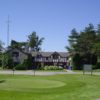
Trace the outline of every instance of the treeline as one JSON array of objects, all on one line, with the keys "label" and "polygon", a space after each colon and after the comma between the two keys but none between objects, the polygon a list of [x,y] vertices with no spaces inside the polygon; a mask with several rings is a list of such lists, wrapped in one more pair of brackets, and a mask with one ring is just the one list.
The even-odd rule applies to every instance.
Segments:
[{"label": "treeline", "polygon": [[[73,29],[72,30],[68,40],[69,44],[69,46],[66,46],[66,48],[70,54],[70,55],[72,59],[72,62],[73,66],[72,64],[73,69],[77,69],[80,70],[82,69],[84,64],[92,64],[94,69],[100,68],[100,25],[99,23],[95,29],[93,24],[89,24],[89,25],[82,30],[83,31],[78,32],[75,28]],[[43,42],[44,38],[43,37],[41,38],[38,36],[36,32],[32,32],[29,36],[28,34],[27,40],[23,42],[18,42],[14,40],[12,40],[10,45],[9,45],[8,49],[11,48],[16,48],[21,49],[25,48],[26,50],[28,49],[30,51],[39,51],[41,50],[41,46]],[[0,66],[6,67],[5,66],[9,68],[13,66],[13,63],[12,58],[8,53],[7,55],[2,52],[4,48],[3,49],[3,44],[0,40]],[[31,59],[30,54],[27,60],[24,64],[28,66],[30,66],[31,61],[30,57]],[[27,65],[28,64],[30,65]]]},{"label": "treeline", "polygon": [[94,24],[89,24],[89,25],[82,30],[83,31],[77,32],[77,30],[75,28],[73,29],[72,30],[68,40],[69,42],[69,46],[66,46],[66,49],[69,51],[70,55],[72,58],[73,69],[78,69],[78,70],[82,69],[83,65],[86,64],[92,64],[94,69],[96,68],[100,68],[100,25],[99,23],[95,29],[93,25]]}]

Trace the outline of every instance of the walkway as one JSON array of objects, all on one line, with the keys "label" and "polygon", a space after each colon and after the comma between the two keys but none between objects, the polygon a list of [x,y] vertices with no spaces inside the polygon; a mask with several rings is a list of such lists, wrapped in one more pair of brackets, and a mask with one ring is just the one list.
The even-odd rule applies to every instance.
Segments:
[{"label": "walkway", "polygon": [[[65,72],[59,72],[51,71],[53,72],[49,71],[39,71],[30,70],[26,71],[14,71],[14,74],[21,75],[50,75],[63,74],[83,74],[83,72],[74,72],[69,70]],[[0,70],[0,74],[13,74],[13,71],[11,70]],[[100,75],[100,72],[93,72],[93,75]],[[87,74],[89,74],[88,72]]]}]

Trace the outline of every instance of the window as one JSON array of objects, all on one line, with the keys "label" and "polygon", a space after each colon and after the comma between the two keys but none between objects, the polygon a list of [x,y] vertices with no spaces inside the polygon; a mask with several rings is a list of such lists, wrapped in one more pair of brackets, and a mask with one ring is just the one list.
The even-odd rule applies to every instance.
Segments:
[{"label": "window", "polygon": [[46,57],[46,60],[48,60],[48,57]]},{"label": "window", "polygon": [[18,57],[19,56],[19,52],[13,52],[12,55],[14,57]]}]

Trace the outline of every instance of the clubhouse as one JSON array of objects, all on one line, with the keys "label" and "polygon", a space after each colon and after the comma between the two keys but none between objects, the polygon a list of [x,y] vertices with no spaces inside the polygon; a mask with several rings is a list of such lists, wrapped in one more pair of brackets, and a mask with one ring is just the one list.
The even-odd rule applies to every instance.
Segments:
[{"label": "clubhouse", "polygon": [[69,54],[66,52],[56,52],[58,51],[50,52],[37,52],[31,51],[31,52],[23,50],[17,49],[13,49],[9,50],[9,51],[14,63],[23,63],[24,60],[28,58],[28,54],[31,54],[33,63],[33,65],[37,66],[35,65],[39,64],[41,67],[41,65],[45,66],[49,65],[48,66],[50,65],[59,66],[61,66],[65,68],[68,64],[69,66],[68,58],[69,60]]}]

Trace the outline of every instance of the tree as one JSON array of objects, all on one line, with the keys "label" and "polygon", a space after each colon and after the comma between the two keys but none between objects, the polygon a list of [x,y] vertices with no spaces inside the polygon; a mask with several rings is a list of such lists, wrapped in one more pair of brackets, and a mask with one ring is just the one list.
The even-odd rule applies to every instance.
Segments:
[{"label": "tree", "polygon": [[0,39],[0,52],[3,50],[3,46],[4,44]]},{"label": "tree", "polygon": [[[92,52],[94,47],[94,45],[96,42],[95,43],[96,39],[96,32],[93,25],[91,24],[89,24],[84,30],[78,33],[77,32],[76,30],[72,31],[70,37],[69,35],[69,39],[68,42],[69,40],[69,45],[70,45],[67,50],[69,50],[69,53],[71,50],[71,53],[74,59],[73,58],[73,62],[74,66],[80,67],[81,69],[82,65],[83,64],[87,64],[85,63],[89,64],[93,64],[96,63],[96,55]],[[92,61],[93,57],[95,58],[95,62]],[[79,58],[81,59],[79,60],[75,60],[75,59]],[[75,69],[80,69],[78,68],[77,68]]]},{"label": "tree", "polygon": [[99,58],[100,56],[100,43],[94,43],[93,48],[92,52],[93,51]]},{"label": "tree", "polygon": [[84,28],[86,29],[82,32],[80,32],[80,36],[78,40],[78,49],[80,53],[85,54],[91,54],[92,52],[93,45],[95,42],[96,37],[96,33],[92,24],[89,24],[89,26]]},{"label": "tree", "polygon": [[26,67],[29,69],[33,69],[33,62],[32,55],[30,54],[28,54],[28,58],[25,60],[23,64],[28,66]]},{"label": "tree", "polygon": [[76,53],[77,54],[74,54],[72,61],[73,59],[73,69],[77,69],[77,70],[81,69],[81,64],[82,66],[81,61],[81,59],[80,54]]},{"label": "tree", "polygon": [[3,48],[4,43],[0,40],[0,66],[4,67],[3,66],[3,59],[4,47]]},{"label": "tree", "polygon": [[33,51],[40,51],[41,49],[41,47],[39,46],[41,46],[44,39],[45,38],[39,38],[39,36],[35,33],[37,32],[32,32],[28,37],[28,42],[29,46],[32,50]]},{"label": "tree", "polygon": [[97,56],[100,57],[100,24],[98,24],[97,28],[96,37],[95,44],[94,42],[93,48],[93,52],[96,53]]},{"label": "tree", "polygon": [[68,42],[69,40],[69,45],[71,46],[66,46],[66,49],[71,53],[75,52],[76,50],[77,52],[77,39],[79,38],[79,34],[76,30],[75,27],[73,30],[72,28],[71,35],[69,37]]},{"label": "tree", "polygon": [[12,69],[13,67],[13,60],[9,53],[7,52],[5,53],[3,53],[3,67],[8,69]]},{"label": "tree", "polygon": [[11,46],[9,47],[14,48],[18,48],[22,49],[22,47],[27,45],[29,43],[25,42],[18,42],[14,40],[11,41]]}]

